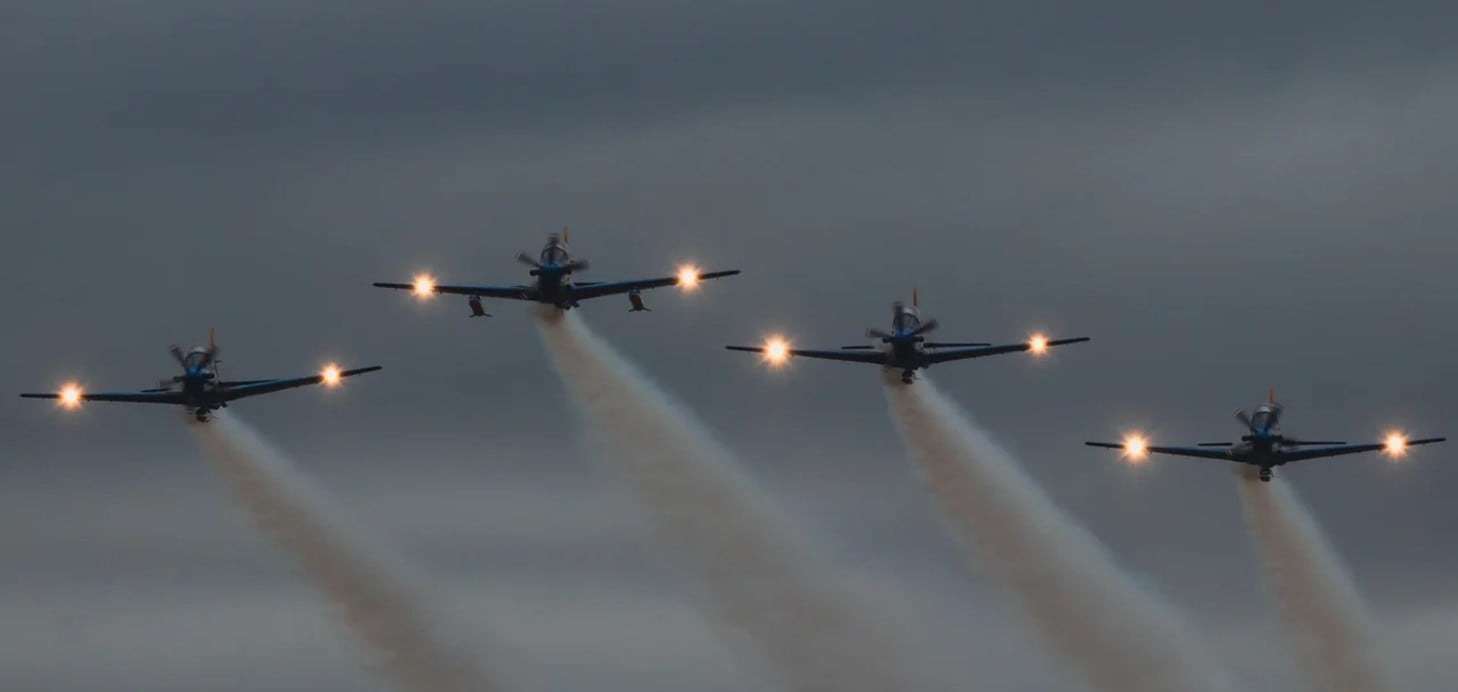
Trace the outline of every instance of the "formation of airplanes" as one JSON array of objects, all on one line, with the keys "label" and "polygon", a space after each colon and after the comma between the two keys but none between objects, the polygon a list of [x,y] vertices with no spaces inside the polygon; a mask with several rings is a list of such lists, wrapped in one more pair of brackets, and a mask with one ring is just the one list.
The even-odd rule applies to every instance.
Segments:
[{"label": "formation of airplanes", "polygon": [[[417,275],[411,283],[375,282],[375,287],[412,291],[419,299],[447,293],[466,296],[470,317],[490,317],[483,307],[483,298],[537,302],[564,311],[579,307],[584,300],[626,294],[632,312],[648,311],[641,291],[671,286],[693,291],[703,281],[739,275],[739,269],[704,272],[693,266],[683,266],[672,276],[610,282],[581,281],[576,277],[590,268],[586,260],[573,258],[566,229],[550,236],[536,258],[520,252],[516,260],[530,267],[531,283],[512,285],[442,285],[429,275]],[[780,366],[797,357],[875,365],[899,375],[905,385],[914,384],[917,371],[937,364],[1014,353],[1045,354],[1049,348],[1090,341],[1088,337],[1051,339],[1036,333],[1025,341],[998,345],[980,342],[936,342],[925,338],[939,327],[937,320],[922,318],[915,289],[910,306],[894,303],[890,330],[868,329],[865,336],[872,342],[822,350],[793,348],[783,337],[771,337],[761,346],[725,346],[727,350],[760,354],[770,365]],[[160,381],[157,387],[125,392],[88,393],[75,383],[64,384],[56,393],[22,393],[20,397],[55,400],[62,408],[75,409],[85,402],[164,404],[183,407],[199,422],[207,422],[213,412],[239,399],[313,385],[336,387],[346,378],[380,370],[378,365],[345,370],[331,363],[312,375],[278,379],[222,380],[218,370],[219,350],[211,329],[208,344],[185,351],[174,345],[170,351],[183,373]],[[1228,461],[1256,468],[1262,481],[1270,481],[1275,467],[1298,461],[1380,451],[1398,457],[1411,447],[1446,441],[1442,436],[1410,440],[1395,432],[1379,443],[1351,445],[1338,441],[1292,439],[1279,431],[1283,408],[1275,400],[1273,390],[1267,401],[1251,414],[1237,410],[1236,417],[1247,430],[1237,441],[1201,443],[1188,447],[1155,446],[1133,434],[1120,443],[1086,441],[1089,446],[1121,450],[1131,460],[1159,454]]]}]

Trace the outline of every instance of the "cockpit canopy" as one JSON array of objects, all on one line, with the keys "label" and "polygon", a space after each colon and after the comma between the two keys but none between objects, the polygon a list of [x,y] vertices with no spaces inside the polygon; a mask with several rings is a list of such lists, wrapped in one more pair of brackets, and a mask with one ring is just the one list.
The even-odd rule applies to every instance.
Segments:
[{"label": "cockpit canopy", "polygon": [[1275,413],[1273,409],[1264,406],[1257,409],[1251,419],[1251,427],[1256,430],[1266,430],[1272,427],[1275,421]]},{"label": "cockpit canopy", "polygon": [[913,307],[903,307],[898,308],[893,319],[893,327],[896,332],[907,332],[916,329],[921,323],[918,310]]},{"label": "cockpit canopy", "polygon": [[542,250],[540,256],[540,263],[544,265],[559,265],[567,263],[569,259],[569,253],[564,241],[559,236],[553,235],[549,240],[548,244]]},{"label": "cockpit canopy", "polygon": [[194,371],[202,369],[209,362],[209,355],[207,350],[202,348],[193,348],[184,358],[184,367],[190,371]]}]

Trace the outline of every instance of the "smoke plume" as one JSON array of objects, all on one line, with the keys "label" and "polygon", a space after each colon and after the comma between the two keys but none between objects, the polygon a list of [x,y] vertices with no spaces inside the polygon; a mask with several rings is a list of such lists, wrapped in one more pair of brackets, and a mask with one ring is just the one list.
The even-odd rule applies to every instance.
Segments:
[{"label": "smoke plume", "polygon": [[891,411],[926,489],[931,493],[949,530],[971,560],[987,565],[1013,589],[1037,630],[1099,690],[1156,692],[1234,689],[1225,672],[1210,659],[1209,652],[1183,624],[1176,613],[1121,572],[1106,549],[1076,521],[1062,512],[1018,467],[1015,461],[926,379],[908,387],[888,376],[885,385]]},{"label": "smoke plume", "polygon": [[402,688],[422,692],[486,692],[504,688],[481,662],[481,653],[467,649],[460,635],[447,632],[442,614],[430,606],[415,576],[395,559],[353,528],[327,498],[284,457],[242,422],[220,411],[208,425],[192,425],[207,456],[212,459],[261,528],[295,561],[305,575],[337,606],[350,631],[369,648],[380,668]]},{"label": "smoke plume", "polygon": [[696,580],[695,588],[717,622],[735,631],[737,643],[750,645],[757,658],[769,664],[769,673],[788,688],[801,692],[918,690],[938,688],[920,676],[866,606],[843,591],[825,563],[793,528],[794,522],[770,505],[762,492],[744,475],[732,454],[713,439],[682,405],[664,394],[572,315],[542,314],[541,333],[573,401],[579,406],[596,438],[607,446],[605,457],[642,504],[659,535]]},{"label": "smoke plume", "polygon": [[1373,692],[1393,689],[1379,660],[1365,610],[1356,590],[1332,549],[1306,509],[1285,482],[1262,483],[1247,476],[1238,481],[1248,527],[1264,562],[1268,587],[1278,602],[1287,631],[1296,645],[1299,661],[1313,689],[1341,692]]}]

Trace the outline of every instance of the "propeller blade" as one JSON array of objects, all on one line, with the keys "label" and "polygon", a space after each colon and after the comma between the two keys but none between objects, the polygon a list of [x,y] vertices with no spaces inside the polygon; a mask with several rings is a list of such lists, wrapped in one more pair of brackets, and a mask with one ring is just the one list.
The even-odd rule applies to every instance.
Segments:
[{"label": "propeller blade", "polygon": [[939,326],[939,323],[934,317],[922,323],[915,329],[910,332],[910,335],[914,336],[918,336],[926,334],[936,330]]},{"label": "propeller blade", "polygon": [[210,344],[208,348],[204,353],[204,356],[200,367],[208,367],[213,365],[217,360],[220,350],[215,344]]},{"label": "propeller blade", "polygon": [[176,345],[172,345],[169,350],[172,355],[179,365],[185,367],[185,357],[181,348]]},{"label": "propeller blade", "polygon": [[575,272],[586,271],[590,265],[588,261],[584,259],[582,260],[573,260],[566,265],[567,272]]},{"label": "propeller blade", "polygon": [[883,341],[889,341],[892,337],[891,333],[875,328],[869,328],[865,331],[868,338],[879,339]]},{"label": "propeller blade", "polygon": [[1253,430],[1253,424],[1250,416],[1244,409],[1238,409],[1235,413],[1235,418],[1247,428]]},{"label": "propeller blade", "polygon": [[539,262],[526,252],[521,252],[516,256],[516,260],[520,263],[540,270],[542,266]]}]

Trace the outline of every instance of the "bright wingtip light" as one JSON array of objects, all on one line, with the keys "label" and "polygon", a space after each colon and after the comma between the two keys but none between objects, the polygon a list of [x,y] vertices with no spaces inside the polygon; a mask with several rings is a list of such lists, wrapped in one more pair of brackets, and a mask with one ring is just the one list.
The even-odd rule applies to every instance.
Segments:
[{"label": "bright wingtip light", "polygon": [[58,404],[63,408],[73,410],[79,408],[82,402],[83,391],[79,384],[73,383],[65,383],[59,391]]},{"label": "bright wingtip light", "polygon": [[683,265],[678,269],[677,278],[679,286],[686,290],[692,290],[698,287],[700,280],[700,271],[696,266],[690,265]]},{"label": "bright wingtip light", "polygon": [[771,336],[766,340],[763,348],[764,360],[773,367],[780,367],[788,363],[790,356],[790,346],[787,340],[780,336]]},{"label": "bright wingtip light", "polygon": [[422,273],[415,276],[413,282],[413,294],[419,298],[427,298],[433,296],[435,292],[436,281],[431,275]]},{"label": "bright wingtip light", "polygon": [[1138,434],[1130,434],[1124,438],[1124,454],[1126,458],[1133,463],[1138,463],[1148,456],[1147,441],[1144,437]]},{"label": "bright wingtip light", "polygon": [[1385,452],[1392,457],[1399,457],[1404,455],[1406,450],[1407,440],[1403,434],[1397,432],[1393,432],[1388,434],[1385,440]]},{"label": "bright wingtip light", "polygon": [[327,387],[335,387],[339,385],[342,379],[341,370],[337,365],[331,363],[325,366],[321,371],[321,383]]},{"label": "bright wingtip light", "polygon": [[1036,333],[1030,337],[1028,342],[1031,352],[1036,355],[1044,354],[1048,348],[1048,341],[1046,337],[1040,333]]}]

